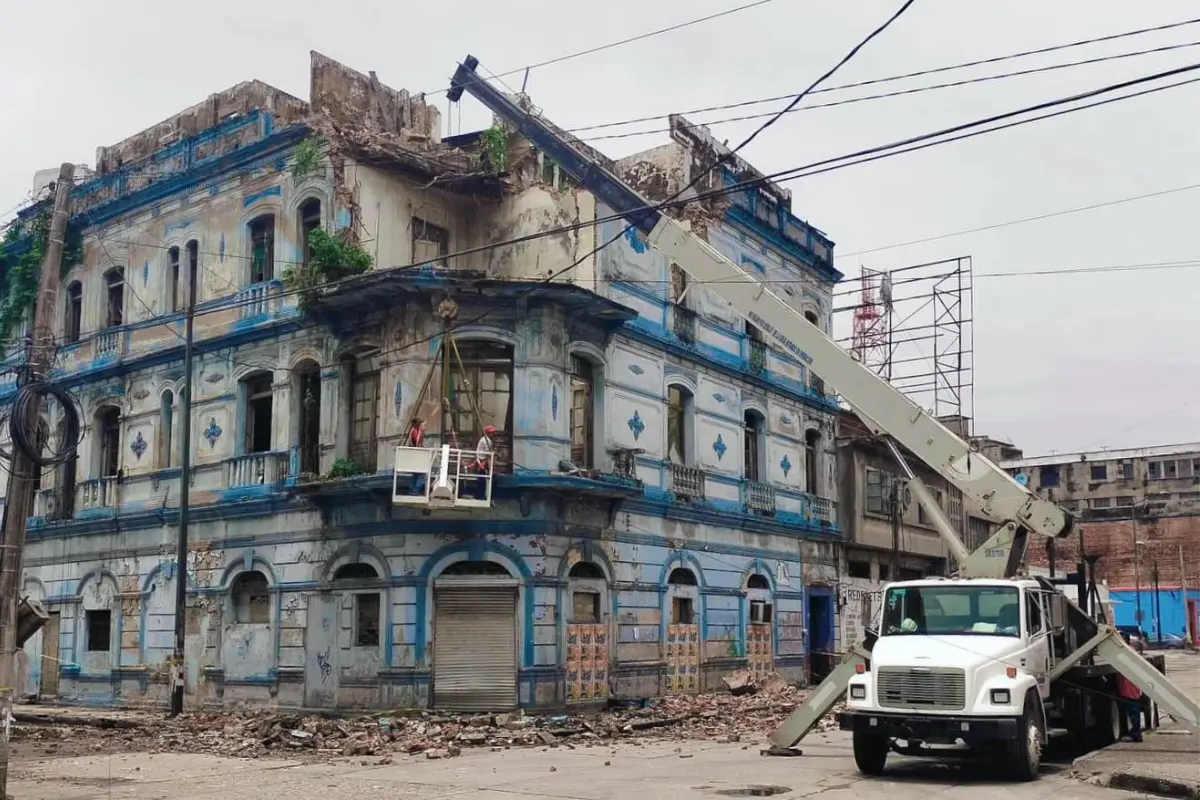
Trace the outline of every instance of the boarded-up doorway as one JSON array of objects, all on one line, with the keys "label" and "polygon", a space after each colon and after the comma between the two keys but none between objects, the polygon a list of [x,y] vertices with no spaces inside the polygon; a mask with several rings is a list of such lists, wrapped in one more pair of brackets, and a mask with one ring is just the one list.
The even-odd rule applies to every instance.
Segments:
[{"label": "boarded-up doorway", "polygon": [[59,689],[60,663],[60,612],[55,611],[49,613],[49,618],[42,630],[41,680],[39,693],[41,697],[56,697]]},{"label": "boarded-up doorway", "polygon": [[462,562],[451,567],[436,580],[434,597],[433,702],[435,708],[463,712],[494,712],[511,710],[517,706],[517,631],[516,610],[519,584],[502,567],[491,562]]}]

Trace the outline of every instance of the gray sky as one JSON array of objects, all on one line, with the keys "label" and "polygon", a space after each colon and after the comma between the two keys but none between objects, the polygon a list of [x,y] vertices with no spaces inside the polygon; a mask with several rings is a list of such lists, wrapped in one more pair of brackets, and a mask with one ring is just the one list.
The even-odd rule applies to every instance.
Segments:
[{"label": "gray sky", "polygon": [[[557,2],[419,4],[292,0],[212,1],[178,10],[148,0],[47,0],[8,4],[0,31],[0,211],[4,215],[29,191],[33,171],[69,160],[93,164],[96,146],[114,143],[242,80],[257,78],[307,100],[309,49],[319,50],[398,88],[443,90],[456,62],[469,52],[496,73],[739,5],[738,0],[612,0],[593,7]],[[1192,441],[1200,416],[1199,333],[1193,311],[1200,269],[1191,268],[1015,278],[977,278],[975,296],[976,431],[1012,439],[1029,453]],[[1200,166],[1193,165],[1200,118],[1193,110],[1200,84],[792,183],[795,212],[832,236],[842,254],[1200,182]],[[532,71],[527,91],[552,120],[569,128],[800,91],[896,9],[900,0],[776,0],[766,5],[679,31]],[[1163,0],[1141,5],[1105,0],[1013,3],[1009,0],[918,0],[905,16],[834,77],[835,84],[870,79],[1187,19],[1196,15],[1194,2]],[[743,154],[764,171],[774,171],[1200,60],[1198,48],[790,115],[759,137]],[[847,274],[969,254],[979,274],[1179,261],[1196,257],[1189,225],[1199,190],[924,244],[841,258],[837,266]],[[883,87],[900,88],[1200,39],[1197,26]],[[617,157],[666,141],[659,134],[593,142]],[[490,118],[480,106],[463,102],[462,131],[484,127]],[[757,122],[713,125],[713,133],[739,143]],[[695,122],[781,107],[783,103],[691,116]],[[823,102],[876,91],[868,89],[823,95]],[[598,133],[662,127],[647,123]]]}]

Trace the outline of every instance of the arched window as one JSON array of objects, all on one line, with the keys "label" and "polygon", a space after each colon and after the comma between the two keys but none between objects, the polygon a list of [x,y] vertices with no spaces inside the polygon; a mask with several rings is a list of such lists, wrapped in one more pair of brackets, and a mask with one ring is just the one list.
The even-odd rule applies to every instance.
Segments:
[{"label": "arched window", "polygon": [[[671,623],[677,625],[691,625],[696,624],[696,599],[694,591],[674,592],[671,597]],[[683,567],[676,567],[670,573],[668,579],[668,585],[674,588],[691,587],[697,587],[697,579],[692,571]]]},{"label": "arched window", "polygon": [[570,622],[574,624],[597,624],[601,621],[602,597],[601,591],[604,587],[604,573],[596,564],[581,560],[570,568],[569,575],[572,604]]},{"label": "arched window", "polygon": [[97,472],[99,477],[116,477],[119,473],[121,462],[120,442],[121,436],[121,421],[119,409],[113,406],[104,406],[97,413],[95,422],[98,438]]},{"label": "arched window", "polygon": [[578,356],[572,356],[570,377],[571,391],[570,423],[571,427],[571,461],[575,466],[585,469],[592,469],[594,465],[594,444],[596,391],[592,366],[590,362]]},{"label": "arched window", "polygon": [[[354,642],[356,647],[378,647],[380,642],[381,606],[381,597],[378,591],[356,591],[354,595]],[[368,564],[357,562],[343,565],[336,570],[333,576],[333,584],[348,583],[379,579],[377,569]]]},{"label": "arched window", "polygon": [[381,392],[381,359],[378,350],[368,349],[343,359],[343,373],[348,380],[348,402],[343,405],[343,419],[349,432],[348,457],[359,467],[369,473],[374,473],[378,466],[380,402]]},{"label": "arched window", "polygon": [[264,214],[251,221],[248,226],[250,242],[250,257],[251,261],[250,278],[250,283],[258,283],[273,280],[274,270],[275,217],[271,214]]},{"label": "arched window", "polygon": [[176,312],[182,309],[180,294],[180,249],[176,247],[171,247],[168,252],[168,266],[165,278],[165,296],[171,312]]},{"label": "arched window", "polygon": [[763,415],[752,409],[747,409],[744,414],[744,475],[747,480],[758,482],[763,480],[765,455],[765,420]]},{"label": "arched window", "polygon": [[468,340],[457,342],[463,368],[452,371],[452,386],[451,415],[443,429],[457,432],[462,448],[474,448],[488,425],[496,426],[497,432],[491,436],[495,472],[511,471],[511,459],[513,399],[513,347],[505,343],[481,340]]},{"label": "arched window", "polygon": [[83,303],[83,292],[82,283],[77,280],[72,282],[67,286],[64,332],[64,337],[67,343],[78,342],[81,336]]},{"label": "arched window", "polygon": [[805,491],[810,494],[815,495],[819,494],[819,449],[821,445],[820,433],[816,430],[810,429],[805,434]]},{"label": "arched window", "polygon": [[171,466],[173,443],[173,410],[174,396],[171,391],[167,391],[162,394],[161,400],[158,463],[159,468],[167,468]]},{"label": "arched window", "polygon": [[680,586],[697,586],[697,581],[695,575],[691,570],[683,567],[676,567],[670,573],[668,579],[668,584]]},{"label": "arched window", "polygon": [[310,243],[310,233],[314,230],[321,228],[322,213],[320,200],[316,198],[309,198],[302,203],[298,209],[299,225],[303,261],[307,265],[311,256]]},{"label": "arched window", "polygon": [[673,464],[684,465],[691,464],[695,457],[693,445],[694,400],[690,391],[682,386],[673,385],[668,388],[667,429],[667,457]]},{"label": "arched window", "polygon": [[123,268],[116,267],[105,273],[106,293],[106,307],[105,326],[110,328],[124,325],[124,307],[125,277]]},{"label": "arched window", "polygon": [[238,574],[231,587],[231,596],[235,622],[243,624],[270,624],[269,584],[266,577],[262,572],[255,570]]},{"label": "arched window", "polygon": [[[823,379],[816,375],[809,370],[809,387],[815,392],[823,395],[825,392]],[[824,330],[817,314],[811,310],[804,311],[804,318],[819,330]]]},{"label": "arched window", "polygon": [[264,371],[247,376],[242,382],[245,400],[244,411],[245,434],[244,439],[244,453],[271,452],[272,443],[273,411],[273,397],[272,376]]},{"label": "arched window", "polygon": [[750,576],[747,581],[747,589],[769,590],[770,588],[769,582],[765,576],[756,573]]},{"label": "arched window", "polygon": [[320,473],[321,382],[319,364],[309,359],[295,366],[292,373],[291,388],[294,400],[295,437],[292,442],[299,447],[299,469],[302,474],[315,475]]},{"label": "arched window", "polygon": [[191,240],[186,244],[187,260],[187,284],[180,293],[181,295],[180,307],[193,307],[199,300],[198,266],[199,250],[199,243],[195,240]]}]

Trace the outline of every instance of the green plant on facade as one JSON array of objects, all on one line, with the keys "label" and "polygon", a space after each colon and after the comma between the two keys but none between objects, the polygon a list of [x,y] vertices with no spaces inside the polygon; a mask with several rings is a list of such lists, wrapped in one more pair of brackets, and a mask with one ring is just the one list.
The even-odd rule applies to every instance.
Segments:
[{"label": "green plant on facade", "polygon": [[[36,301],[42,261],[48,245],[51,211],[46,209],[37,215],[25,220],[16,220],[8,227],[0,244],[0,358],[6,354],[5,341],[15,336],[25,316],[31,313]],[[64,272],[82,259],[82,239],[77,229],[68,226],[59,271]]]},{"label": "green plant on facade", "polygon": [[293,160],[290,172],[294,181],[300,181],[316,172],[320,165],[322,158],[321,152],[324,141],[319,135],[312,134],[299,142],[293,152]]},{"label": "green plant on facade", "polygon": [[320,228],[308,232],[308,256],[304,263],[284,270],[283,280],[288,289],[297,293],[299,309],[305,312],[311,310],[320,289],[326,284],[367,272],[372,264],[372,258],[365,250],[349,239],[348,232],[332,236]]},{"label": "green plant on facade", "polygon": [[357,462],[348,458],[342,457],[336,459],[333,463],[327,475],[327,479],[343,479],[367,474],[367,470]]},{"label": "green plant on facade", "polygon": [[479,162],[481,167],[492,173],[500,173],[506,169],[508,152],[508,133],[502,127],[492,126],[481,133],[480,143]]}]

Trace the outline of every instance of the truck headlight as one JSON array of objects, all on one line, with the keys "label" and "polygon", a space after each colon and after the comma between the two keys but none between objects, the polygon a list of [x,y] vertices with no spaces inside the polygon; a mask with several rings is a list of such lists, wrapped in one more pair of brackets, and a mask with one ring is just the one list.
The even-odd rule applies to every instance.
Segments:
[{"label": "truck headlight", "polygon": [[1009,705],[1011,702],[1011,695],[1009,689],[992,689],[990,693],[991,699],[991,703],[995,705]]},{"label": "truck headlight", "polygon": [[850,685],[850,698],[856,700],[866,700],[866,687],[863,685]]}]

